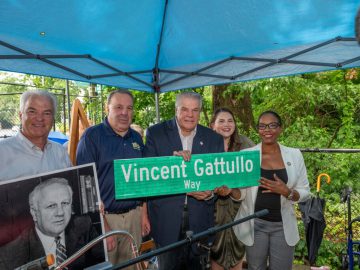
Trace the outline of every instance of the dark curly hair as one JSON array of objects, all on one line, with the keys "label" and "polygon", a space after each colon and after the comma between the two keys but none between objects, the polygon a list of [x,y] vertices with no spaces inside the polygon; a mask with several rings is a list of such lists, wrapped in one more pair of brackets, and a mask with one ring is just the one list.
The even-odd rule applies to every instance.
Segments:
[{"label": "dark curly hair", "polygon": [[235,118],[233,113],[230,109],[226,108],[222,107],[224,108],[217,108],[213,114],[210,124],[212,126],[215,122],[218,116],[221,112],[225,112],[230,114],[232,117],[234,121],[235,125],[235,129],[233,133],[230,137],[230,140],[228,148],[228,152],[230,152],[239,151],[241,147],[240,138],[237,127],[236,126]]},{"label": "dark curly hair", "polygon": [[260,118],[265,115],[269,114],[274,116],[277,120],[279,124],[279,126],[282,126],[282,120],[279,114],[274,111],[270,110],[269,110],[262,112],[258,118],[258,122],[257,125],[259,125]]}]

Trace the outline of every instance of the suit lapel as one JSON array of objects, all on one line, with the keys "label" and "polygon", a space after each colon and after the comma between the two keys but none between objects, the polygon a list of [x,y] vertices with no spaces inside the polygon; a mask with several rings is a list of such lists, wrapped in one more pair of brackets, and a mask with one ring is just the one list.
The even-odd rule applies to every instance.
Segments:
[{"label": "suit lapel", "polygon": [[[168,122],[167,128],[168,142],[170,142],[169,145],[170,146],[172,150],[172,151],[170,152],[183,150],[181,141],[178,130],[175,118],[174,118]],[[172,156],[172,153],[171,154]]]},{"label": "suit lapel", "polygon": [[79,235],[71,228],[75,228],[73,217],[72,217],[70,221],[65,230],[65,245],[67,258],[74,254],[76,250],[76,246],[78,245],[79,240],[77,237],[81,238],[81,235]]},{"label": "suit lapel", "polygon": [[30,254],[30,260],[34,260],[41,257],[45,256],[45,251],[42,244],[40,239],[37,234],[35,228],[33,228],[29,234],[29,238],[30,248],[29,250]]},{"label": "suit lapel", "polygon": [[281,145],[280,146],[281,152],[284,164],[287,172],[288,178],[287,186],[291,188],[292,187],[293,187],[295,180],[294,169],[294,162],[293,157],[291,154],[291,153],[288,148],[286,148]]},{"label": "suit lapel", "polygon": [[195,154],[201,154],[206,152],[208,152],[204,150],[209,150],[206,148],[208,148],[205,144],[206,140],[204,140],[204,138],[200,128],[198,124],[196,134],[193,141],[192,149],[192,153]]}]

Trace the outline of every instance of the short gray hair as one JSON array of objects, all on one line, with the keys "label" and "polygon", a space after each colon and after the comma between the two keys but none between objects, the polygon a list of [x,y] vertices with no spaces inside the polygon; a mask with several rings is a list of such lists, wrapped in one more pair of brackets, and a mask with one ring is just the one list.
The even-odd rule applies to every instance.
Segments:
[{"label": "short gray hair", "polygon": [[111,92],[110,93],[107,98],[107,105],[109,105],[113,96],[116,94],[126,94],[130,96],[132,100],[133,104],[134,102],[134,98],[132,94],[129,90],[122,88],[118,88],[120,89],[117,89]]},{"label": "short gray hair", "polygon": [[73,192],[71,187],[69,184],[67,179],[63,178],[51,178],[51,179],[44,181],[37,185],[29,195],[29,204],[31,209],[37,209],[36,202],[38,202],[40,199],[40,192],[45,188],[54,184],[59,184],[65,186],[63,187],[67,187],[70,193],[70,197],[72,198]]},{"label": "short gray hair", "polygon": [[24,113],[25,105],[28,100],[32,97],[35,96],[39,96],[44,97],[48,99],[52,105],[53,109],[53,114],[55,118],[57,107],[57,100],[54,94],[51,93],[47,91],[43,90],[35,89],[37,90],[30,90],[23,93],[20,98],[20,112],[23,113]]},{"label": "short gray hair", "polygon": [[175,106],[177,109],[180,105],[180,101],[184,98],[190,98],[198,100],[200,108],[201,110],[202,106],[202,96],[199,94],[195,92],[183,92],[179,94],[177,94],[176,99]]}]

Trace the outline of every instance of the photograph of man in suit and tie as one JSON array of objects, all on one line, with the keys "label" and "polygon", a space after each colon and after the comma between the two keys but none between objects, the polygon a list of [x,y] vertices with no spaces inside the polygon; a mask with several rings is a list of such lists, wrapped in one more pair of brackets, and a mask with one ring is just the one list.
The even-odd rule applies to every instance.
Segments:
[{"label": "photograph of man in suit and tie", "polygon": [[[100,234],[95,227],[89,214],[75,215],[73,212],[73,198],[74,192],[68,180],[63,177],[56,176],[42,181],[33,188],[28,196],[29,211],[33,221],[33,224],[23,231],[12,241],[0,247],[0,269],[13,269],[21,266],[50,254],[54,256],[55,261],[54,266],[61,264],[68,258]],[[102,241],[100,243],[69,265],[67,269],[83,269],[89,266],[100,263],[105,261],[104,247]]]}]

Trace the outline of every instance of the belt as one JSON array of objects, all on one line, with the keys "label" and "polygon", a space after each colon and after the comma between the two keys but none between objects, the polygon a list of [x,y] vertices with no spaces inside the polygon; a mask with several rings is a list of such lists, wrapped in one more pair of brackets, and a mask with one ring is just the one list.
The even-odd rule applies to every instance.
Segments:
[{"label": "belt", "polygon": [[105,214],[125,214],[129,212],[134,209],[136,209],[137,206],[135,206],[135,207],[127,209],[116,211],[104,211]]}]

